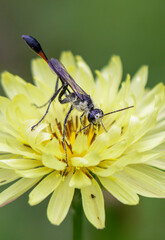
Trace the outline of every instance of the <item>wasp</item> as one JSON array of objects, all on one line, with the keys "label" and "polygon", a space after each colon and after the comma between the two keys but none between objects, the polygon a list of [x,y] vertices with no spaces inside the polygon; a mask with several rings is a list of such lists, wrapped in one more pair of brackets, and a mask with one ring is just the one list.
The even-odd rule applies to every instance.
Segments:
[{"label": "wasp", "polygon": [[[36,124],[31,127],[31,131],[40,124],[46,116],[49,110],[51,104],[55,99],[58,95],[58,101],[62,104],[70,103],[70,107],[68,112],[66,115],[63,125],[63,133],[62,142],[64,147],[66,159],[66,163],[68,167],[67,152],[65,144],[65,129],[67,121],[73,109],[77,109],[77,110],[82,112],[80,119],[81,124],[83,125],[82,118],[85,114],[87,116],[89,123],[87,126],[83,127],[80,131],[90,126],[91,124],[96,125],[101,123],[105,131],[106,131],[102,121],[102,118],[107,115],[128,109],[134,107],[131,106],[113,111],[105,114],[103,112],[101,109],[95,107],[90,95],[87,94],[74,80],[70,75],[62,64],[56,59],[52,58],[49,60],[42,49],[40,44],[34,37],[27,35],[22,35],[22,37],[31,49],[36,53],[42,58],[44,59],[51,69],[57,76],[57,80],[54,93],[51,97],[48,102],[38,108],[43,107],[47,105],[47,108],[43,116]],[[58,86],[59,79],[62,84],[59,88]]]}]

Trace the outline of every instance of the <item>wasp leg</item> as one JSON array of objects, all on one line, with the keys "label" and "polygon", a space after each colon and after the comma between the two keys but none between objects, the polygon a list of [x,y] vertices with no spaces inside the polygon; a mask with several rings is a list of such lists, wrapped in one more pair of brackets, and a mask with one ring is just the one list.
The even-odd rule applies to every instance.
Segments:
[{"label": "wasp leg", "polygon": [[83,115],[84,117],[85,112],[84,111],[80,117],[80,121],[82,126],[84,127],[84,123],[82,119]]},{"label": "wasp leg", "polygon": [[67,151],[65,141],[65,129],[68,118],[70,114],[73,109],[73,106],[71,106],[65,118],[63,125],[63,136],[62,141],[65,152],[65,155],[67,167],[68,167],[67,155]]},{"label": "wasp leg", "polygon": [[[63,125],[63,134],[62,141],[65,152],[65,156],[67,167],[68,167],[67,155],[67,151],[65,141],[65,129],[68,118],[72,110],[73,110],[73,107],[72,104],[65,118]],[[62,104],[69,103],[70,101],[71,100],[67,97],[66,92],[66,91],[70,91],[67,89],[68,85],[67,85],[65,86],[64,87],[60,93],[58,97],[59,102]],[[63,100],[62,98],[64,94],[66,96]]]},{"label": "wasp leg", "polygon": [[46,111],[42,118],[38,121],[38,123],[32,126],[31,129],[32,130],[34,130],[35,127],[41,123],[46,116],[49,110],[50,106],[52,102],[57,96],[59,92],[60,92],[62,88],[64,88],[63,84],[53,95],[49,101],[48,104]]},{"label": "wasp leg", "polygon": [[[47,102],[40,106],[39,106],[35,104],[31,104],[37,108],[42,108],[46,106],[50,101],[53,96],[47,101]],[[57,77],[57,79],[55,87],[55,91],[53,95],[58,91],[59,79],[59,77]]]},{"label": "wasp leg", "polygon": [[[59,82],[59,78],[58,76],[56,83],[55,91],[57,91]],[[67,91],[68,91],[69,94],[70,92],[68,88],[67,89],[63,91],[65,92],[61,95],[63,95],[67,96],[66,90]]]},{"label": "wasp leg", "polygon": [[57,92],[59,84],[59,77],[57,77],[57,79],[55,87],[55,92]]},{"label": "wasp leg", "polygon": [[42,105],[39,106],[35,104],[32,104],[32,106],[35,106],[37,108],[42,108],[46,106],[50,101],[50,98],[47,102]]},{"label": "wasp leg", "polygon": [[[67,97],[66,92],[67,91],[71,92],[67,89],[68,85],[65,85],[60,93],[58,97],[59,102],[62,104],[69,103],[70,101],[71,100]],[[66,96],[63,100],[62,98],[64,94]]]}]

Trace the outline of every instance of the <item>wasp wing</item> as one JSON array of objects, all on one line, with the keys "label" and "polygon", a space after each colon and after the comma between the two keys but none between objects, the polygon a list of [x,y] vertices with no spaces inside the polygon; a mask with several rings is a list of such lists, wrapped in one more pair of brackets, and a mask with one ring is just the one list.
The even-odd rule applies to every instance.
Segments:
[{"label": "wasp wing", "polygon": [[88,95],[78,84],[77,84],[69,74],[63,65],[56,59],[52,58],[49,62],[49,65],[51,68],[57,75],[63,83],[66,82],[72,89],[77,96],[82,100],[83,100],[83,95],[89,96]]}]

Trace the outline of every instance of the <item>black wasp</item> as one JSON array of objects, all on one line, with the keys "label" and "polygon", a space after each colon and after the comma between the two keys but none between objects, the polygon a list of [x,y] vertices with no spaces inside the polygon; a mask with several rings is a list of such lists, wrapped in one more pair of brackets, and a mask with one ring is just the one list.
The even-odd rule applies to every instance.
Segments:
[{"label": "black wasp", "polygon": [[[104,114],[102,110],[94,107],[94,104],[91,98],[73,79],[69,74],[64,67],[57,59],[51,58],[51,60],[48,60],[39,43],[36,39],[28,35],[22,35],[22,37],[26,42],[32,50],[33,50],[42,58],[46,61],[49,66],[57,76],[57,80],[55,90],[52,96],[49,100],[48,102],[41,106],[39,108],[43,107],[47,105],[47,108],[45,113],[41,119],[36,124],[31,127],[31,131],[32,130],[44,119],[48,112],[51,104],[55,99],[58,95],[58,99],[61,104],[63,104],[70,103],[71,105],[69,110],[65,118],[63,125],[63,136],[62,140],[65,152],[67,165],[68,165],[67,158],[67,153],[65,143],[65,127],[69,116],[71,112],[74,108],[78,110],[79,111],[83,112],[81,116],[80,115],[80,120],[83,125],[82,118],[84,114],[88,117],[89,124],[81,129],[82,130],[88,127],[92,124],[96,125],[100,123],[101,123],[105,131],[106,131],[102,121],[102,118],[107,115],[128,109],[128,108],[132,108],[134,106],[131,106],[121,109]],[[62,85],[62,86],[58,88],[58,84],[60,78]],[[67,88],[69,87],[74,91],[72,92]]]}]

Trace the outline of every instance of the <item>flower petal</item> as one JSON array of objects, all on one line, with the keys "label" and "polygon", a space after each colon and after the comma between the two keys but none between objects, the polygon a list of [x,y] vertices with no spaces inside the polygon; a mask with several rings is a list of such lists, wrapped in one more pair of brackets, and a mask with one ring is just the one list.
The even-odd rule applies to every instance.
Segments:
[{"label": "flower petal", "polygon": [[43,179],[41,181],[31,192],[29,195],[29,204],[31,205],[35,205],[39,203],[44,200],[47,196],[57,188],[60,183],[62,179],[62,176],[58,173],[60,172],[54,172],[50,174]]},{"label": "flower petal", "polygon": [[132,146],[134,147],[132,148],[139,150],[137,151],[142,152],[150,150],[161,144],[161,143],[165,141],[165,131],[161,131],[163,132],[152,134],[154,135],[147,135],[145,136]]},{"label": "flower petal", "polygon": [[41,150],[47,154],[49,154],[56,155],[54,156],[60,159],[63,159],[64,157],[64,153],[61,152],[59,141],[55,138],[53,138],[50,142],[49,141],[47,145],[46,143],[46,146]]},{"label": "flower petal", "polygon": [[102,159],[113,159],[117,158],[122,155],[122,154],[127,148],[129,144],[129,143],[123,140],[123,141],[120,142],[120,141],[112,146],[113,147],[108,148],[104,151],[101,154]]},{"label": "flower petal", "polygon": [[154,111],[157,103],[157,99],[158,97],[160,104],[161,102],[159,96],[162,98],[162,94],[164,97],[164,86],[161,82],[160,84],[156,85],[153,89],[145,93],[143,98],[139,101],[137,105],[136,112],[140,118],[146,116]]},{"label": "flower petal", "polygon": [[[93,94],[93,98],[95,102],[96,105],[100,105],[99,106],[102,110],[104,106],[105,109],[105,101],[107,101],[109,95],[110,81],[108,82],[104,77],[100,71],[96,70],[95,72],[97,76],[96,81],[95,88],[95,92]],[[100,99],[100,93],[101,93],[104,92],[104,95],[103,93]]]},{"label": "flower petal", "polygon": [[95,151],[99,153],[104,151],[106,148],[110,146],[110,143],[108,142],[112,141],[109,139],[115,137],[111,135],[106,133],[103,133],[99,135],[92,144],[89,149],[91,151],[95,150]]},{"label": "flower petal", "polygon": [[0,205],[1,207],[9,203],[17,198],[27,191],[33,186],[41,179],[39,178],[37,178],[29,179],[24,178],[17,181],[17,182],[13,184],[2,192],[0,194]]},{"label": "flower petal", "polygon": [[138,204],[139,200],[139,198],[138,196],[133,189],[126,184],[121,181],[117,178],[112,176],[111,178],[103,178],[101,177],[99,178],[104,187],[116,198],[120,201],[125,204],[134,205],[134,204]]},{"label": "flower petal", "polygon": [[141,67],[132,79],[131,84],[131,88],[133,93],[136,98],[137,102],[141,99],[144,93],[144,89],[147,82],[148,76],[148,67],[146,66],[142,66],[144,67]]},{"label": "flower petal", "polygon": [[49,124],[45,123],[42,123],[37,126],[33,131],[31,130],[32,126],[37,122],[34,120],[25,120],[21,127],[20,128],[21,133],[25,136],[27,141],[33,149],[37,149],[40,148],[41,143],[42,143],[51,139],[51,133],[50,133],[43,131],[47,126]]},{"label": "flower petal", "polygon": [[148,162],[149,165],[156,167],[160,169],[165,170],[165,156],[160,156],[162,157],[155,158],[155,159]]},{"label": "flower petal", "polygon": [[[152,113],[148,114],[145,118],[141,120],[141,119],[133,115],[130,119],[128,128],[126,132],[123,136],[123,138],[127,140],[129,149],[133,148],[134,150],[135,148],[136,147],[132,144],[135,143],[135,145],[137,141],[137,144],[139,139],[143,139],[143,135],[144,137],[146,133],[147,133],[154,127],[156,122],[157,113],[156,111],[152,111]],[[136,135],[135,133],[136,131]]]},{"label": "flower petal", "polygon": [[9,124],[16,130],[14,131],[20,132],[20,126],[22,126],[27,119],[37,119],[41,116],[34,106],[32,106],[32,104],[28,98],[24,95],[19,94],[14,97],[11,102],[8,106],[6,110],[6,119],[8,123]]},{"label": "flower petal", "polygon": [[43,60],[38,58],[39,59],[34,59],[32,62],[32,72],[34,77],[35,77],[46,84],[50,88],[54,90],[55,88],[55,86],[57,78],[56,74],[53,72],[51,72],[50,68],[47,63]]},{"label": "flower petal", "polygon": [[37,168],[26,170],[16,170],[16,172],[19,176],[27,178],[35,178],[46,175],[47,174],[51,172],[53,170],[46,167],[39,167],[41,168]]},{"label": "flower petal", "polygon": [[84,211],[87,218],[96,228],[101,229],[105,227],[105,219],[104,202],[103,195],[101,190],[97,182],[93,179],[92,181],[92,185],[85,187],[84,186],[81,190],[82,198],[82,202]]},{"label": "flower petal", "polygon": [[60,60],[67,70],[68,70],[68,68],[72,67],[76,67],[76,63],[75,58],[72,53],[71,51],[63,51],[60,57]]},{"label": "flower petal", "polygon": [[63,221],[66,216],[68,212],[73,198],[74,192],[74,188],[68,186],[72,175],[71,173],[64,177],[64,178],[60,184],[55,190],[49,202],[47,212],[48,218],[52,224],[58,225]]},{"label": "flower petal", "polygon": [[6,110],[9,104],[10,104],[10,100],[8,98],[1,96],[0,97],[0,115],[1,113],[4,117],[5,116]]},{"label": "flower petal", "polygon": [[86,151],[87,151],[88,147],[87,142],[87,136],[82,134],[79,134],[75,140],[72,148],[72,151],[80,155],[81,154]]},{"label": "flower petal", "polygon": [[12,170],[6,169],[0,169],[0,186],[4,185],[17,179],[18,179],[18,175]]},{"label": "flower petal", "polygon": [[26,159],[28,158],[24,159],[25,158],[21,159],[12,158],[10,159],[3,159],[1,160],[0,158],[0,167],[3,162],[4,166],[6,166],[6,168],[17,169],[28,169],[38,167],[42,165],[42,163],[40,161],[32,159]]},{"label": "flower petal", "polygon": [[10,99],[11,99],[18,94],[21,93],[21,94],[26,93],[27,89],[26,91],[26,82],[22,79],[20,77],[16,76],[13,75],[8,72],[4,72],[2,75],[2,85],[6,93]]},{"label": "flower petal", "polygon": [[128,166],[130,167],[125,167],[123,171],[119,172],[119,177],[120,175],[121,180],[124,179],[130,187],[134,189],[135,192],[143,196],[150,197],[159,197],[157,198],[165,197],[165,172],[161,171],[150,166],[149,166],[142,164],[136,164],[138,165]]},{"label": "flower petal", "polygon": [[107,102],[113,102],[114,99],[116,95],[121,81],[122,73],[122,64],[120,58],[117,56],[113,56],[110,60],[109,64],[101,71],[104,78],[110,83],[109,94],[109,99],[107,99]]},{"label": "flower petal", "polygon": [[31,158],[38,159],[38,157],[37,155],[32,149],[16,140],[17,139],[13,138],[6,134],[0,133],[0,151],[3,152],[7,152],[11,153],[18,154]]},{"label": "flower petal", "polygon": [[72,157],[70,160],[73,166],[78,167],[86,167],[93,166],[97,165],[100,161],[101,160],[100,156],[97,152],[93,151],[88,152],[84,157]]},{"label": "flower petal", "polygon": [[57,170],[64,170],[66,167],[66,163],[63,162],[54,157],[53,155],[49,154],[43,154],[42,156],[42,160],[43,164],[49,168],[51,168]]},{"label": "flower petal", "polygon": [[89,67],[85,62],[80,56],[78,56],[76,57],[78,68],[78,83],[82,88],[83,89],[91,95],[93,92],[95,88],[95,84],[94,80],[93,75]]},{"label": "flower petal", "polygon": [[[29,100],[30,100],[32,104],[37,104],[35,105],[40,106],[46,103],[51,97],[53,93],[53,91],[47,91],[47,89],[43,88],[41,89],[35,86],[30,83],[27,83],[26,88],[27,92],[27,96]],[[55,83],[54,84],[55,86]]]},{"label": "flower petal", "polygon": [[91,185],[91,180],[86,173],[85,173],[81,170],[76,170],[76,171],[73,175],[70,181],[69,185],[70,187],[79,188],[85,187]]}]

